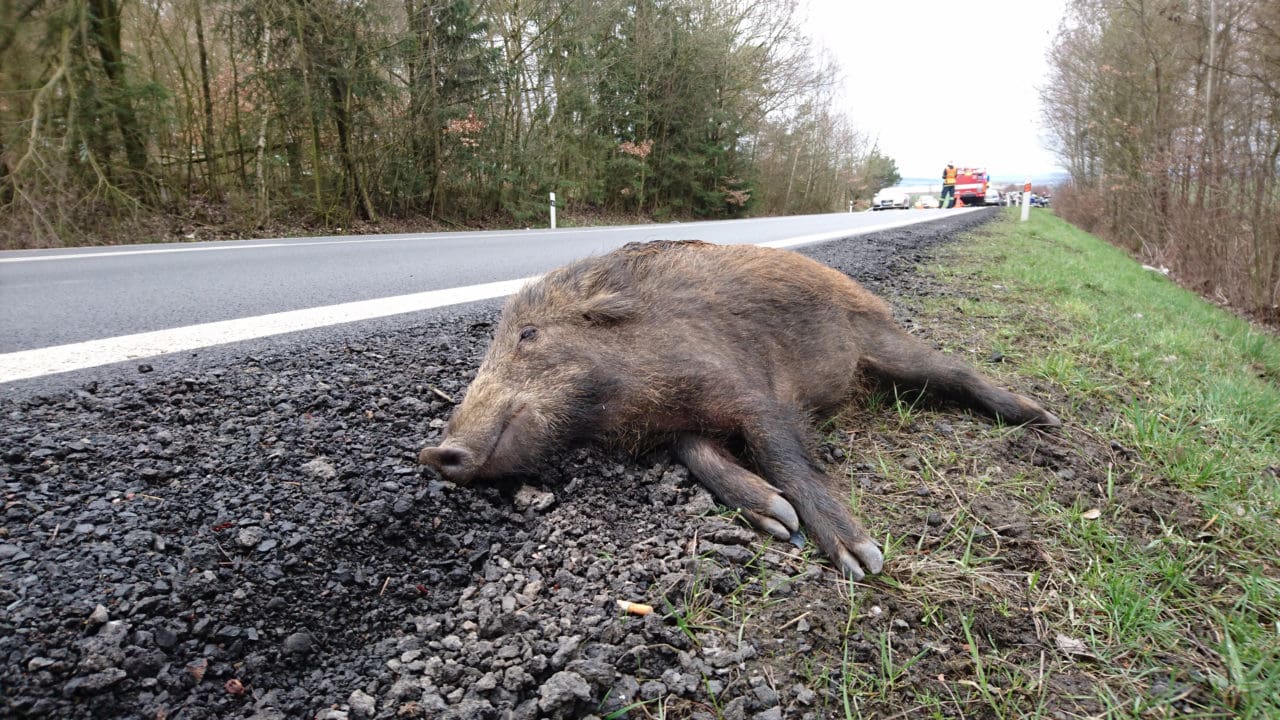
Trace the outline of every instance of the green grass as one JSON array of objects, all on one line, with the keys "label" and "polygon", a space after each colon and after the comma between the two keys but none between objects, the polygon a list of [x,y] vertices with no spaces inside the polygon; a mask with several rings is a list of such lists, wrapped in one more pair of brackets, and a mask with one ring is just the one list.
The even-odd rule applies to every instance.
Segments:
[{"label": "green grass", "polygon": [[[1109,713],[1128,717],[1169,710],[1150,692],[1156,679],[1172,674],[1197,702],[1183,706],[1178,715],[1280,717],[1280,586],[1276,564],[1280,549],[1280,344],[1276,337],[1181,288],[1162,275],[1143,269],[1120,251],[1046,213],[1034,213],[1028,224],[1005,220],[949,255],[934,271],[949,283],[1004,287],[1005,302],[964,305],[963,312],[990,316],[1001,329],[1002,352],[1017,358],[1016,374],[1051,387],[1066,403],[1062,413],[1067,424],[1130,449],[1137,458],[1124,480],[1139,494],[1160,488],[1183,493],[1201,506],[1195,523],[1165,524],[1159,538],[1134,537],[1116,522],[1127,509],[1106,506],[1098,519],[1082,519],[1083,508],[1061,508],[1061,531],[1050,541],[1064,557],[1088,559],[1070,563],[1051,603],[1050,622],[1069,637],[1086,638],[1098,657],[1095,689]],[[1114,478],[1108,472],[1106,498],[1112,499]]]}]

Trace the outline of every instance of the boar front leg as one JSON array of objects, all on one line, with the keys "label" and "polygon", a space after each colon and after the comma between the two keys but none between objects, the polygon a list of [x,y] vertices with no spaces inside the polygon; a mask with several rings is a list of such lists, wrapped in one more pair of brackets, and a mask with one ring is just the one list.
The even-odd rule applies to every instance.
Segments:
[{"label": "boar front leg", "polygon": [[852,516],[846,504],[833,497],[828,488],[825,472],[814,462],[807,448],[806,437],[807,420],[802,413],[786,407],[771,404],[767,411],[743,424],[743,432],[754,462],[768,482],[779,488],[796,509],[802,522],[809,534],[838,567],[856,581],[868,574],[878,574],[883,567],[883,555],[879,547]]},{"label": "boar front leg", "polygon": [[698,480],[723,502],[739,509],[754,526],[784,541],[800,528],[797,513],[789,502],[781,496],[780,491],[738,464],[722,445],[704,437],[686,433],[676,438],[673,449],[678,459],[696,476]]}]

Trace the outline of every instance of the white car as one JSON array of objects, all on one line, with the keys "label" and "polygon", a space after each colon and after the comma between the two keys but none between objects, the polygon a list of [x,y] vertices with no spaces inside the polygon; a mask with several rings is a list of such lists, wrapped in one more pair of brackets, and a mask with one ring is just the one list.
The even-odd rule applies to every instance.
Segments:
[{"label": "white car", "polygon": [[910,195],[905,188],[891,187],[880,190],[874,195],[872,202],[872,210],[893,209],[909,209],[911,205]]},{"label": "white car", "polygon": [[991,206],[995,205],[996,206],[1004,204],[1004,200],[998,190],[993,187],[989,187],[984,199],[984,205]]},{"label": "white car", "polygon": [[916,206],[920,208],[929,209],[936,209],[940,207],[940,202],[937,197],[930,195],[922,195],[917,200]]}]

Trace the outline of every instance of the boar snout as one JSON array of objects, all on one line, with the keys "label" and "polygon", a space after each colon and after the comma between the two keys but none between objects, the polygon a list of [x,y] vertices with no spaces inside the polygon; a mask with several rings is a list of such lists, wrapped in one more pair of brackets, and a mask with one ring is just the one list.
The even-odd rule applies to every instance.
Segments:
[{"label": "boar snout", "polygon": [[466,484],[473,478],[476,469],[475,456],[473,452],[464,447],[447,443],[440,446],[422,449],[418,459],[420,463],[431,466],[445,479],[456,484]]}]

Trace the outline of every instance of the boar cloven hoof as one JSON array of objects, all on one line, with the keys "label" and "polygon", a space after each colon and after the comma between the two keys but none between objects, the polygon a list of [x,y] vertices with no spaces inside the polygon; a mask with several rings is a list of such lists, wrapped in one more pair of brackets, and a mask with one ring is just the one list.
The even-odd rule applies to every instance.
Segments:
[{"label": "boar cloven hoof", "polygon": [[775,494],[769,502],[769,510],[767,514],[754,511],[745,507],[741,509],[742,514],[756,528],[768,533],[781,540],[789,540],[795,532],[799,530],[800,524],[799,519],[792,505],[779,495]]}]

